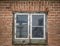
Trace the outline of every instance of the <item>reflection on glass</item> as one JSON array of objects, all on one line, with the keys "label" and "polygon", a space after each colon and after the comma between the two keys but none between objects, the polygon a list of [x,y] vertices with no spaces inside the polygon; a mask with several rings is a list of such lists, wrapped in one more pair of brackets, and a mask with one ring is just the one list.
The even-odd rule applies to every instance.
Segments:
[{"label": "reflection on glass", "polygon": [[27,38],[28,34],[27,36],[28,32],[28,16],[26,15],[22,16],[24,15],[17,15],[17,19],[16,24],[17,22],[16,29],[16,37],[19,38]]},{"label": "reflection on glass", "polygon": [[32,18],[32,26],[43,26],[43,15],[33,15]]},{"label": "reflection on glass", "polygon": [[43,27],[32,27],[32,38],[43,38]]}]

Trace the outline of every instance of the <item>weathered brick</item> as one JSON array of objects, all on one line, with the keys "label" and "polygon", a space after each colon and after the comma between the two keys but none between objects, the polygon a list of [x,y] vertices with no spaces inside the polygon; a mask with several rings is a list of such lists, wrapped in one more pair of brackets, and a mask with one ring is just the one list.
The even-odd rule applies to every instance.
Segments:
[{"label": "weathered brick", "polygon": [[[48,13],[47,17],[48,15],[47,19],[48,23],[47,24],[48,38],[48,45],[31,45],[32,46],[60,46],[60,1],[56,0],[58,1],[51,0],[47,1],[48,0],[44,0],[40,1],[41,2],[34,0],[36,1],[18,1],[14,0],[8,1],[9,0],[5,1],[1,1],[0,4],[0,46],[22,46],[20,45],[12,45],[12,30],[13,32],[12,27],[12,25],[13,21],[12,23],[13,17],[13,13],[14,11],[21,12],[21,11],[24,12],[24,11],[27,12],[35,12],[33,11],[37,12],[35,11],[39,12],[42,11],[47,12],[48,9]],[[29,45],[25,45],[25,46],[29,46]]]}]

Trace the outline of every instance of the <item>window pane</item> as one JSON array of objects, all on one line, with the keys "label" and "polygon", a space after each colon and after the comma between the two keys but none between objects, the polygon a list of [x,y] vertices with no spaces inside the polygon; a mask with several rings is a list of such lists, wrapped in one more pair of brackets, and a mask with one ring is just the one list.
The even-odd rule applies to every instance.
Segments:
[{"label": "window pane", "polygon": [[16,22],[21,24],[22,23],[28,23],[28,16],[26,15],[17,15],[17,21]]},{"label": "window pane", "polygon": [[17,19],[16,23],[17,21],[16,26],[17,26],[16,29],[16,37],[21,38],[27,38],[28,34],[27,36],[28,32],[28,16],[26,15],[19,15],[18,14]]},{"label": "window pane", "polygon": [[43,38],[43,27],[32,27],[32,38]]},{"label": "window pane", "polygon": [[32,26],[43,26],[43,17],[45,16],[41,15],[32,15]]},{"label": "window pane", "polygon": [[28,32],[27,31],[28,27],[27,26],[21,27],[23,26],[19,27],[17,25],[16,31],[17,29],[16,33],[16,37],[19,38],[27,38],[28,34],[27,36]]}]

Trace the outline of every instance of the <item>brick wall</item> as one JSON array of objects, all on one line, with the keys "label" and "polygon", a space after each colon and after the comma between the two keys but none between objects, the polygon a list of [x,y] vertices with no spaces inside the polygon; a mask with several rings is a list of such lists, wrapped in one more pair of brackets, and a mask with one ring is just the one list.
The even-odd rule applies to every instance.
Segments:
[{"label": "brick wall", "polygon": [[[47,19],[48,23],[47,24],[48,38],[48,45],[30,45],[33,46],[60,46],[60,1],[58,0],[54,1],[56,0],[49,0],[51,1],[47,0],[49,1],[43,0],[39,2],[40,1],[19,1],[13,0],[15,1],[12,0],[10,1],[0,1],[0,46],[22,46],[20,45],[13,45],[12,42],[12,30],[13,32],[12,27],[12,25],[13,21],[12,23],[13,17],[13,12],[17,11],[18,12],[40,12],[41,11],[48,12]],[[27,46],[29,45],[24,45]]]}]

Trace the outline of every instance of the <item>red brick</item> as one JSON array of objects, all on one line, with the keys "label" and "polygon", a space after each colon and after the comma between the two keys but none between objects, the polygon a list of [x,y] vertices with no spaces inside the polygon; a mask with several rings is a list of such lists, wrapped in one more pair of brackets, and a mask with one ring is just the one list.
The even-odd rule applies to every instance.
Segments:
[{"label": "red brick", "polygon": [[[47,24],[47,31],[48,31],[48,45],[31,45],[31,46],[60,46],[60,37],[59,34],[60,34],[60,4],[59,1],[52,1],[52,0],[51,1],[45,1],[45,0],[43,0],[39,2],[39,1],[34,1],[32,2],[31,0],[29,4],[29,1],[26,1],[24,2],[24,1],[13,1],[13,0],[12,1],[2,1],[0,2],[0,33],[2,34],[0,35],[0,46],[21,46],[21,45],[12,45],[12,32],[13,30],[12,30],[12,24],[13,23],[12,20],[14,19],[12,17],[13,17],[13,14],[12,14],[14,11],[17,11],[20,12],[20,11],[33,12],[33,11],[37,11],[37,12],[44,11],[44,12],[47,12],[48,11],[48,15],[47,16],[49,17],[47,19],[48,20],[48,24]],[[6,8],[7,6],[11,8]],[[29,45],[25,45],[25,46],[29,46]],[[46,9],[46,8],[48,8]],[[47,10],[48,9],[48,10]]]}]

